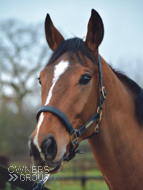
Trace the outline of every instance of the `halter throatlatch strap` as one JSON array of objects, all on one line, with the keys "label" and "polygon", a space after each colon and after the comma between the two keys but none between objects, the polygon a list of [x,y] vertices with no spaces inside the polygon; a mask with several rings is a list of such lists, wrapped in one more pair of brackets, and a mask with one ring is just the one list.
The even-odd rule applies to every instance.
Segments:
[{"label": "halter throatlatch strap", "polygon": [[93,134],[98,133],[99,126],[98,125],[101,119],[102,115],[102,104],[103,104],[106,97],[106,91],[104,86],[103,88],[103,81],[102,68],[100,54],[98,57],[99,68],[100,78],[100,86],[101,90],[99,100],[97,109],[97,113],[96,113],[83,125],[78,129],[74,129],[71,124],[67,117],[63,112],[56,108],[52,106],[43,106],[38,110],[37,115],[37,122],[39,117],[42,111],[43,112],[49,112],[56,116],[64,124],[66,128],[69,133],[71,142],[70,152],[64,157],[64,161],[68,161],[75,157],[75,154],[78,153],[82,154],[82,151],[78,150],[76,152],[76,149],[78,146],[79,145],[78,138],[79,137],[96,121],[97,121],[97,125],[96,126]]}]

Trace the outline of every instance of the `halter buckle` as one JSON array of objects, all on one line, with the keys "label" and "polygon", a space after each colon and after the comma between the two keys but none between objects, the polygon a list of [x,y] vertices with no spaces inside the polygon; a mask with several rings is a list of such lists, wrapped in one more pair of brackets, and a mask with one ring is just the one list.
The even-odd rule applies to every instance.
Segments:
[{"label": "halter buckle", "polygon": [[99,123],[101,121],[102,113],[102,108],[101,110],[100,105],[97,109],[97,114],[98,112],[100,117],[98,121]]},{"label": "halter buckle", "polygon": [[[70,134],[70,139],[73,146],[74,146],[74,143],[76,145],[75,141],[77,140],[78,141],[77,137],[78,139],[77,135],[77,131],[78,131],[76,128],[73,134]],[[72,140],[72,137],[75,136],[74,140]]]},{"label": "halter buckle", "polygon": [[98,132],[99,128],[99,122],[101,121],[102,115],[102,108],[99,106],[98,105],[97,112],[98,114],[99,112],[99,116],[100,116],[95,127],[94,132],[95,133],[97,133],[98,135],[99,130]]},{"label": "halter buckle", "polygon": [[106,91],[104,86],[103,85],[101,89],[103,98],[106,99]]},{"label": "halter buckle", "polygon": [[95,131],[93,132],[98,134],[99,130],[98,132],[99,128],[99,125],[97,124],[94,130]]}]

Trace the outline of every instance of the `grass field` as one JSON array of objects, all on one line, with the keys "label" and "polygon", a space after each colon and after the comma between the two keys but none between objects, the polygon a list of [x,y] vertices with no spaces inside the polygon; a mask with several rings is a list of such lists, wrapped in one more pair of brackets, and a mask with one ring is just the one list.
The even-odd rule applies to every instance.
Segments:
[{"label": "grass field", "polygon": [[[72,181],[64,181],[66,182],[60,181],[55,181],[57,180],[49,182],[44,186],[47,187],[52,190],[109,190],[105,182],[103,181],[87,181],[86,185],[83,187],[81,186],[81,182],[79,181],[74,182]],[[1,189],[4,190],[11,190],[11,186],[10,183],[7,182],[6,187],[5,189]],[[21,190],[21,188],[16,187],[15,190]]]},{"label": "grass field", "polygon": [[81,186],[81,182],[79,181],[67,181],[63,182],[56,181],[52,182],[50,182],[52,183],[46,186],[52,190],[57,190],[55,189],[60,190],[109,190],[105,182],[103,181],[87,181],[85,186],[83,187]]}]

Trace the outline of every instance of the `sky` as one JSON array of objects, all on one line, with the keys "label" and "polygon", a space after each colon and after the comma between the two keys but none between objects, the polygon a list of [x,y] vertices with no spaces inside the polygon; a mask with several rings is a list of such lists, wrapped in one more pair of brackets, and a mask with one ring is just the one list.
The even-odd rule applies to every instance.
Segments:
[{"label": "sky", "polygon": [[126,71],[130,74],[130,70],[133,70],[141,65],[143,66],[143,0],[122,0],[118,1],[112,0],[74,0],[70,1],[66,0],[29,0],[0,0],[0,20],[15,18],[25,22],[26,23],[35,23],[39,22],[43,23],[43,28],[40,29],[44,31],[44,22],[46,14],[49,13],[53,22],[55,26],[59,29],[66,39],[70,38],[74,35],[82,38],[86,36],[87,30],[87,25],[91,14],[91,10],[94,9],[99,13],[103,21],[105,33],[104,38],[99,48],[99,52],[105,60],[116,68],[121,68],[121,70]]}]

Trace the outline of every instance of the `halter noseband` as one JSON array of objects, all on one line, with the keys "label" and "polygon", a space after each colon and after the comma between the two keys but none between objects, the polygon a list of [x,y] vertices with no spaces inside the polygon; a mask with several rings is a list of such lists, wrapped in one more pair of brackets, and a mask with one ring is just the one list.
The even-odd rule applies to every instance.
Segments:
[{"label": "halter noseband", "polygon": [[[96,121],[97,121],[97,124],[95,128],[94,132],[90,137],[94,134],[97,133],[99,128],[98,123],[100,122],[102,115],[102,105],[106,97],[106,91],[104,86],[103,88],[103,78],[102,71],[101,58],[99,54],[98,59],[99,68],[100,78],[100,84],[101,90],[98,105],[97,112],[83,125],[78,129],[74,129],[71,124],[70,122],[64,113],[58,109],[52,106],[43,106],[38,110],[37,115],[37,121],[38,123],[38,119],[42,111],[43,112],[49,112],[56,116],[57,117],[63,122],[66,127],[67,131],[69,132],[71,143],[70,152],[64,157],[64,161],[68,161],[75,157],[75,154],[78,153],[82,153],[82,151],[78,150],[76,152],[76,148],[77,148],[79,144],[78,139],[82,134],[84,132]],[[73,138],[74,136],[74,140]],[[88,136],[87,138],[89,138]]]}]

